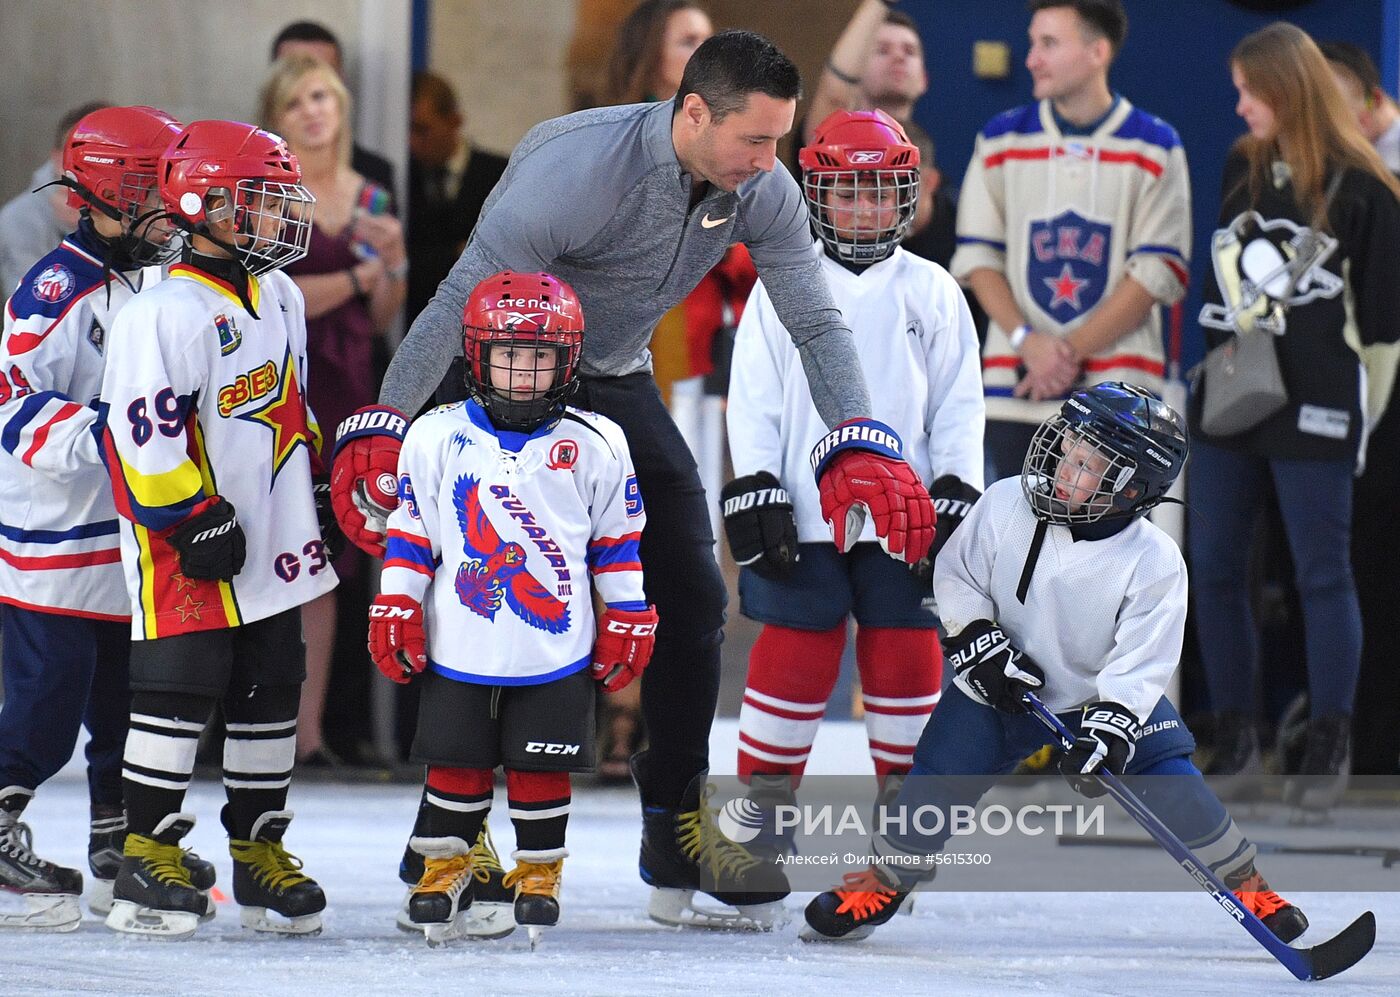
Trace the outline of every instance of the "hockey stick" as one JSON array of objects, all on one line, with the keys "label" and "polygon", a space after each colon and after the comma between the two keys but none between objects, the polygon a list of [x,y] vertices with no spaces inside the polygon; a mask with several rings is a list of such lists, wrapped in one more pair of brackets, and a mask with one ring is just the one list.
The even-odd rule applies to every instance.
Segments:
[{"label": "hockey stick", "polygon": [[[1400,862],[1400,848],[1361,845],[1313,846],[1290,845],[1255,840],[1253,843],[1260,854],[1278,854],[1381,858],[1383,868],[1389,869]],[[1104,837],[1062,834],[1057,836],[1057,844],[1063,846],[1153,847],[1153,841],[1125,836],[1108,836]]]},{"label": "hockey stick", "polygon": [[[1112,773],[1100,772],[1097,777],[1106,790],[1191,877],[1228,913],[1299,980],[1321,980],[1335,975],[1351,967],[1369,952],[1375,940],[1375,917],[1368,910],[1334,938],[1309,948],[1295,948],[1278,939],[1253,912],[1240,906],[1233,894],[1204,863],[1197,859],[1186,845]],[[1066,750],[1072,749],[1074,738],[1060,720],[1032,692],[1025,692],[1021,698],[1032,712],[1057,738]]]}]

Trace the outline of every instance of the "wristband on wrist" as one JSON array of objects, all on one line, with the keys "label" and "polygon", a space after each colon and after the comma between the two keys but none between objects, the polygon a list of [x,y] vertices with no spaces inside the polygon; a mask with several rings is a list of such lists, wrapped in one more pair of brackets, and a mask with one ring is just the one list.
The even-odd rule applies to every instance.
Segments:
[{"label": "wristband on wrist", "polygon": [[837,68],[831,59],[828,59],[825,65],[828,71],[839,80],[849,85],[858,85],[860,81],[859,77],[850,75]]},{"label": "wristband on wrist", "polygon": [[353,293],[355,297],[364,297],[364,291],[353,268],[345,270],[349,277]]},{"label": "wristband on wrist", "polygon": [[1027,337],[1033,331],[1028,324],[1023,323],[1017,327],[1008,334],[1009,343],[1013,351],[1019,352]]}]

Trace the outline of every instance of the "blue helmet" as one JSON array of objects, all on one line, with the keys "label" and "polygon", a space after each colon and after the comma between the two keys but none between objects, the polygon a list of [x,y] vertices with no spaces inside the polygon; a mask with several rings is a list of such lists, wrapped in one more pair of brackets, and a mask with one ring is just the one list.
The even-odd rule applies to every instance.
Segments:
[{"label": "blue helmet", "polygon": [[1046,522],[1065,525],[1093,523],[1106,518],[1137,517],[1160,503],[1183,468],[1189,449],[1188,431],[1181,415],[1145,389],[1123,382],[1106,382],[1074,391],[1057,414],[1038,427],[1023,465],[1022,488],[1036,516]]}]

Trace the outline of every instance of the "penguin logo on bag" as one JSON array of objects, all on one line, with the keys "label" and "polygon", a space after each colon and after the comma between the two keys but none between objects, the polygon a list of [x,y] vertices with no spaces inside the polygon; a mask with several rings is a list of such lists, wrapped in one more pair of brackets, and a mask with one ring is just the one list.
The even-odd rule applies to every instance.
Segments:
[{"label": "penguin logo on bag", "polygon": [[1212,261],[1223,304],[1205,304],[1199,316],[1203,326],[1234,333],[1245,333],[1256,330],[1279,335],[1284,334],[1286,310],[1291,307],[1306,304],[1318,298],[1334,298],[1343,291],[1343,279],[1323,267],[1339,246],[1335,237],[1284,219],[1265,220],[1259,213],[1251,211],[1237,216],[1227,228],[1217,230],[1212,239]]}]

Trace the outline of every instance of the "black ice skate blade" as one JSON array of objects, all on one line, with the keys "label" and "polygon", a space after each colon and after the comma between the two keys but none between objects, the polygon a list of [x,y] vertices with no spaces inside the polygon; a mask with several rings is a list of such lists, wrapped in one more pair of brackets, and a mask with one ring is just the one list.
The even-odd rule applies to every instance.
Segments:
[{"label": "black ice skate blade", "polygon": [[1294,949],[1300,957],[1301,968],[1306,969],[1306,975],[1301,978],[1309,980],[1322,980],[1338,974],[1353,966],[1368,954],[1375,941],[1376,924],[1374,914],[1367,910],[1339,934],[1324,942],[1306,949]]}]

